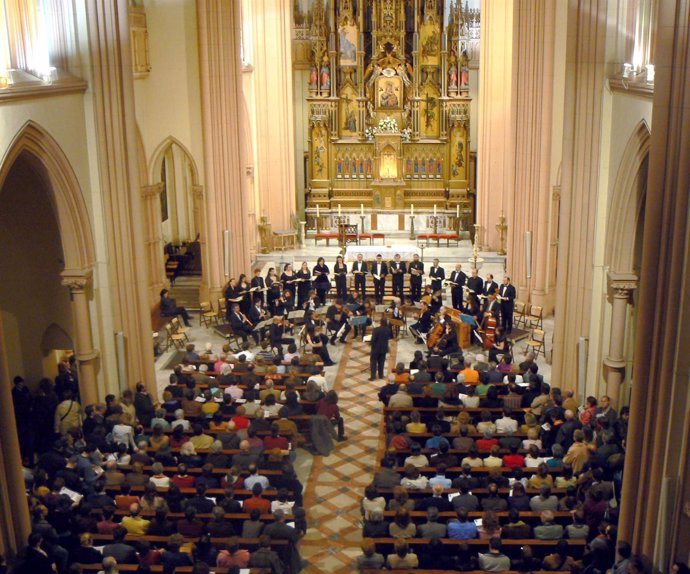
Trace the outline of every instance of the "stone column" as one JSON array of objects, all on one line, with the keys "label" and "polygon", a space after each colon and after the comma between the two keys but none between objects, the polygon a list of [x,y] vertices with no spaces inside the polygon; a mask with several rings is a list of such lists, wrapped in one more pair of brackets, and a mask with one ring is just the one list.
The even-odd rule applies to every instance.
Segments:
[{"label": "stone column", "polygon": [[199,234],[200,251],[201,255],[202,275],[200,287],[200,301],[205,301],[209,300],[209,292],[208,288],[209,282],[208,278],[209,274],[208,249],[208,245],[205,232],[208,228],[206,222],[205,194],[203,186],[193,185],[191,189],[193,204],[193,211],[194,231]]},{"label": "stone column", "polygon": [[[268,216],[274,229],[287,229],[292,227],[291,216],[296,210],[295,153],[291,35],[292,0],[252,0],[253,56],[253,73],[256,114],[256,148],[257,168],[255,172],[260,202],[255,211]],[[334,70],[331,75],[334,83],[337,77]]]},{"label": "stone column", "polygon": [[[517,288],[518,298],[543,307],[546,315],[554,308],[549,286],[548,273],[549,229],[551,194],[550,178],[553,117],[555,4],[552,0],[532,0],[515,4],[514,15],[513,49],[514,84],[512,106],[514,122],[514,188],[512,194],[512,204],[507,211],[508,237],[508,272]],[[532,232],[532,253],[531,280],[527,280],[527,272],[524,241],[526,231]],[[490,222],[495,223],[499,214],[494,208]]]},{"label": "stone column", "polygon": [[129,24],[128,19],[128,0],[93,0],[87,3],[88,35],[91,68],[90,93],[93,103],[101,194],[104,202],[104,210],[113,320],[115,330],[124,332],[126,379],[120,383],[131,387],[141,380],[152,395],[157,396],[151,347],[150,307],[147,294],[146,252],[143,233],[141,193],[137,150]]},{"label": "stone column", "polygon": [[498,236],[495,226],[500,211],[509,212],[514,183],[514,124],[512,120],[513,72],[513,30],[514,0],[497,0],[482,3],[481,55],[479,105],[478,142],[477,222],[480,226],[479,242],[482,247],[494,250],[498,248]]},{"label": "stone column", "polygon": [[228,228],[231,237],[229,258],[231,276],[250,271],[250,232],[246,223],[248,214],[244,168],[247,164],[244,156],[241,131],[244,113],[239,52],[240,30],[239,2],[219,2],[215,0],[197,0],[197,15],[200,69],[206,199],[206,209],[208,224],[208,281],[209,299],[215,300],[221,292],[225,281],[224,272],[223,231]]},{"label": "stone column", "polygon": [[75,355],[78,362],[79,386],[82,406],[97,403],[99,399],[96,372],[96,360],[100,354],[93,346],[92,330],[87,291],[87,287],[91,283],[92,275],[91,269],[83,272],[75,272],[67,270],[62,273],[62,284],[69,288],[75,331]]},{"label": "stone column", "polygon": [[152,184],[141,188],[141,194],[144,210],[144,240],[146,252],[148,275],[149,304],[153,306],[159,299],[161,289],[167,284],[163,250],[163,244],[160,220],[160,198],[163,188],[163,183]]},{"label": "stone column", "polygon": [[626,362],[624,350],[625,346],[627,309],[631,294],[637,288],[637,277],[632,274],[608,273],[609,285],[613,292],[613,297],[609,351],[603,362],[607,369],[606,377],[607,383],[607,393],[617,408],[619,404],[619,389],[624,379]]},{"label": "stone column", "polygon": [[557,271],[556,308],[553,350],[552,379],[565,389],[576,389],[578,369],[578,338],[589,335],[589,314],[585,312],[591,306],[591,289],[596,217],[597,183],[599,179],[602,99],[605,82],[605,44],[607,28],[607,0],[569,0],[566,57],[564,123],[560,224]]},{"label": "stone column", "polygon": [[669,0],[658,4],[658,22],[655,51],[656,69],[647,192],[645,208],[642,261],[640,271],[633,383],[619,526],[619,539],[630,541],[633,551],[651,560],[654,571],[668,571],[673,559],[687,560],[687,550],[690,546],[690,482],[688,458],[690,434],[690,397],[688,393],[688,379],[690,375],[690,310],[688,244],[690,237],[690,222],[687,216],[690,205],[690,164],[687,160],[690,140],[690,27],[690,0]]},{"label": "stone column", "polygon": [[11,392],[11,379],[8,366],[2,319],[0,314],[0,383],[0,454],[0,472],[3,478],[0,482],[0,553],[7,558],[13,558],[25,544],[31,529],[30,520],[22,470],[22,463]]}]

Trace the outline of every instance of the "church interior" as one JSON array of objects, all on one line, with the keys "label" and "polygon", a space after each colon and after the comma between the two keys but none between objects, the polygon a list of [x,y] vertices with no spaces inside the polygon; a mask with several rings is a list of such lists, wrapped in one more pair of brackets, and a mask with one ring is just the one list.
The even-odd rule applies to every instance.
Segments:
[{"label": "church interior", "polygon": [[[527,571],[687,572],[690,559],[690,222],[690,0],[5,0],[0,3],[0,444],[0,571],[78,572],[136,570],[221,573]],[[486,458],[529,452],[536,440],[536,463],[524,465],[526,495],[539,499],[543,465],[557,505],[549,509],[532,500],[516,514],[531,535],[510,536],[516,475],[502,458],[492,468]],[[176,520],[195,507],[200,533],[146,534],[161,506]],[[436,484],[443,484],[442,535],[426,534]],[[181,470],[208,479],[210,499],[191,481],[176,490],[183,504],[168,500]],[[450,535],[467,517],[479,528],[474,536]],[[516,418],[514,451],[498,421]],[[132,487],[127,480],[138,463],[151,478]],[[458,502],[469,486],[480,502],[469,511]],[[118,527],[137,560],[128,563],[117,543]],[[589,535],[566,535],[583,513]],[[207,526],[215,520],[229,524],[220,537]],[[270,485],[256,495],[257,472]],[[378,482],[396,471],[397,485]],[[200,451],[181,455],[187,442]]]}]

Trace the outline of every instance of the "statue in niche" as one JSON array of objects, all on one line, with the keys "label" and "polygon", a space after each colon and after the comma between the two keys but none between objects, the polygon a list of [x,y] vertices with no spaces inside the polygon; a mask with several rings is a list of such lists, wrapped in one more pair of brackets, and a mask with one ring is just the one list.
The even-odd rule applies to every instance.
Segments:
[{"label": "statue in niche", "polygon": [[411,103],[408,101],[403,108],[401,115],[403,122],[404,127],[412,127],[410,126],[411,120]]},{"label": "statue in niche", "polygon": [[345,123],[346,130],[353,132],[357,131],[356,119],[356,115],[354,111],[348,106],[347,111]]},{"label": "statue in niche", "polygon": [[374,207],[380,207],[381,203],[381,196],[379,191],[376,191],[374,194],[373,199]]},{"label": "statue in niche", "polygon": [[330,78],[329,59],[325,55],[323,63],[321,67],[320,75],[321,79],[321,89],[326,90],[330,89]]},{"label": "statue in niche", "polygon": [[315,65],[312,65],[310,73],[310,77],[309,86],[312,89],[317,89],[318,79],[318,73],[317,69]]},{"label": "statue in niche", "polygon": [[467,51],[463,51],[461,56],[460,63],[460,84],[461,88],[469,88],[469,60],[468,56]]},{"label": "statue in niche", "polygon": [[450,90],[456,90],[458,86],[457,84],[458,80],[458,75],[457,68],[454,61],[451,64],[449,71],[449,82],[448,86]]}]

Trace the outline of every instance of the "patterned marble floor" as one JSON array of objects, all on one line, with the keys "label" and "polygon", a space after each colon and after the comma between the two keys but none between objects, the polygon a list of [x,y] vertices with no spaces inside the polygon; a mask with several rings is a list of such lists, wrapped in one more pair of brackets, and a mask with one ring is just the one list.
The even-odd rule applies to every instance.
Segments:
[{"label": "patterned marble floor", "polygon": [[[361,533],[359,505],[364,489],[372,480],[378,452],[382,451],[384,436],[381,430],[382,410],[376,394],[385,381],[369,382],[369,345],[358,341],[348,343],[343,350],[334,387],[339,394],[339,406],[345,421],[347,441],[337,444],[329,457],[315,457],[305,493],[305,507],[307,511],[309,529],[304,539],[300,542],[300,553],[309,565],[302,571],[306,574],[327,573],[340,574],[351,573],[353,558],[360,554]],[[397,353],[397,342],[391,342],[387,372],[394,367]]]}]

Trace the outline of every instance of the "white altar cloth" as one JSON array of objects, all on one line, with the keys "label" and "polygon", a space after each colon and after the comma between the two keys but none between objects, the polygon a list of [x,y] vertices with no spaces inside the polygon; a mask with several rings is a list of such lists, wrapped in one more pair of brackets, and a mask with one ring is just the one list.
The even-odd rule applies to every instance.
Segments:
[{"label": "white altar cloth", "polygon": [[384,261],[388,262],[393,259],[395,254],[400,254],[402,261],[412,261],[414,254],[419,254],[419,250],[413,245],[365,245],[361,246],[351,245],[346,248],[345,257],[345,261],[355,261],[359,253],[363,254],[364,261],[375,261],[376,255],[381,254]]}]

